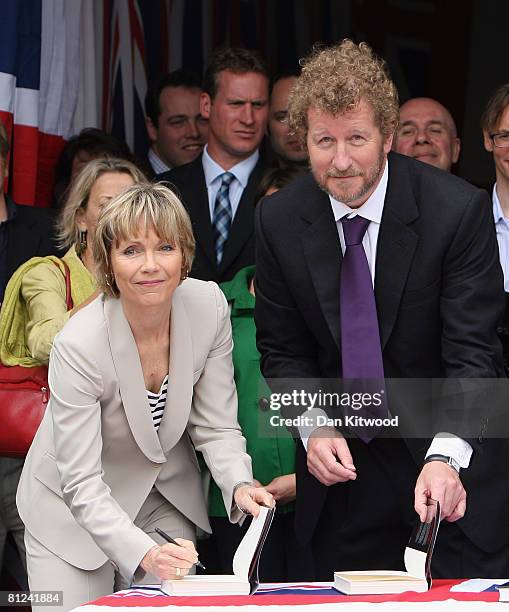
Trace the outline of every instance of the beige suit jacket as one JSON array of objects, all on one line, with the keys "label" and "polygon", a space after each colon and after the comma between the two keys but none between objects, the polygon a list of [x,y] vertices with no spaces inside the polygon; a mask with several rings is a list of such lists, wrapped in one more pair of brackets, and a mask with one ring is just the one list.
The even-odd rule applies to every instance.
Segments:
[{"label": "beige suit jacket", "polygon": [[[222,490],[226,507],[231,508],[233,487],[236,483],[252,479],[251,464],[237,420],[237,400],[231,359],[232,339],[226,300],[215,283],[188,279],[174,292],[171,318],[169,384],[165,410],[158,433],[154,428],[147,399],[141,365],[135,341],[119,300],[101,296],[71,318],[55,340],[50,359],[49,374],[51,398],[43,420],[28,454],[18,489],[17,502],[20,515],[30,533],[55,554],[76,567],[87,570],[97,569],[108,560],[130,581],[144,554],[155,544],[151,537],[134,525],[133,521],[153,486],[189,519],[204,530],[210,530],[198,463],[193,447],[202,452],[213,477]],[[240,520],[240,512],[235,510],[230,520]]]}]

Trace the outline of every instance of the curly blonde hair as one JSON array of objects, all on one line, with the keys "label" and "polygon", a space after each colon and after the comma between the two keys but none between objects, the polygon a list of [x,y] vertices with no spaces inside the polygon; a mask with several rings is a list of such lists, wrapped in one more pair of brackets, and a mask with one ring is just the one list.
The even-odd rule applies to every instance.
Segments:
[{"label": "curly blonde hair", "polygon": [[399,118],[399,102],[397,90],[388,73],[385,61],[377,57],[367,43],[357,44],[346,38],[339,44],[329,48],[315,48],[307,58],[301,60],[302,72],[289,96],[289,127],[300,139],[302,144],[306,145],[308,125],[307,114],[310,106],[335,116],[355,109],[363,98],[373,107],[376,122],[385,139],[393,134],[397,127]]}]

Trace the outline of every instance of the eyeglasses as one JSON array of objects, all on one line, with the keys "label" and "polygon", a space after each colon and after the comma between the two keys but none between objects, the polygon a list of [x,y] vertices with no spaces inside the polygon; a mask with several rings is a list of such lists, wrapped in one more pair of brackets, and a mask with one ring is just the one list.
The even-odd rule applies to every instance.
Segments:
[{"label": "eyeglasses", "polygon": [[502,132],[498,133],[490,134],[490,138],[491,138],[495,146],[499,148],[509,148],[509,132]]}]

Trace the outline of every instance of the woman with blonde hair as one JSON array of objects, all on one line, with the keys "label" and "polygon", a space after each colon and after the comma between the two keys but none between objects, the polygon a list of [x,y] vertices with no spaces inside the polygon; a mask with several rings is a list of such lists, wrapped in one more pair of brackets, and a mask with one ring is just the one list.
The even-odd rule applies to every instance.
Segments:
[{"label": "woman with blonde hair", "polygon": [[54,338],[70,317],[95,294],[94,261],[91,247],[100,211],[106,203],[125,189],[135,183],[146,182],[145,176],[135,165],[128,161],[114,158],[103,158],[91,161],[82,170],[71,187],[59,220],[59,237],[61,246],[68,249],[62,260],[69,269],[73,309],[68,312],[66,300],[66,288],[64,268],[60,269],[49,260],[41,261],[23,273],[21,281],[21,294],[26,304],[27,318],[25,333],[28,350],[32,358],[41,363],[47,363]]},{"label": "woman with blonde hair", "polygon": [[[69,248],[62,259],[55,257],[34,257],[20,266],[13,274],[7,286],[0,316],[0,359],[4,365],[30,368],[47,364],[54,337],[74,313],[96,293],[91,243],[100,209],[110,199],[135,182],[146,181],[144,175],[130,162],[114,158],[91,161],[81,172],[73,183],[59,221],[60,246]],[[11,499],[14,507],[14,498],[23,463],[20,458],[8,458],[10,468],[3,480],[5,499]],[[24,560],[25,552],[19,548]],[[12,518],[15,510],[13,506]],[[7,490],[13,493],[8,495]]]},{"label": "woman with blonde hair", "polygon": [[[186,278],[195,252],[190,219],[174,193],[160,185],[135,185],[104,206],[96,231],[94,253],[100,295],[73,317],[54,341],[49,367],[50,403],[26,460],[17,496],[18,509],[26,527],[27,563],[31,590],[63,589],[65,611],[134,581],[154,582],[187,574],[198,560],[194,545],[196,527],[211,531],[195,451],[200,451],[221,491],[231,522],[238,522],[246,511],[257,516],[260,504],[273,505],[272,496],[264,489],[253,486],[251,463],[237,419],[237,401],[231,356],[232,338],[227,303],[217,284]],[[166,543],[153,533],[158,526],[179,542]],[[56,605],[45,610],[63,610]]]}]

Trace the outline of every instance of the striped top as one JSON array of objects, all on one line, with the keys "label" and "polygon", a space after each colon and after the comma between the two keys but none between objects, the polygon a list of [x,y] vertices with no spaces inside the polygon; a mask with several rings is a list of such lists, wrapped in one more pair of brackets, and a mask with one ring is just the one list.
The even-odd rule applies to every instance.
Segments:
[{"label": "striped top", "polygon": [[161,387],[158,393],[156,393],[146,390],[147,395],[152,416],[153,423],[156,430],[157,431],[163,416],[166,401],[168,384],[168,373],[162,382]]}]

